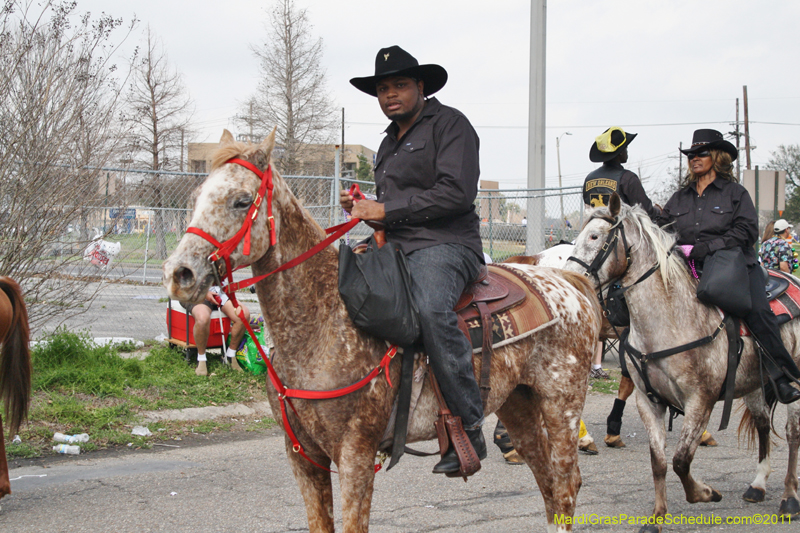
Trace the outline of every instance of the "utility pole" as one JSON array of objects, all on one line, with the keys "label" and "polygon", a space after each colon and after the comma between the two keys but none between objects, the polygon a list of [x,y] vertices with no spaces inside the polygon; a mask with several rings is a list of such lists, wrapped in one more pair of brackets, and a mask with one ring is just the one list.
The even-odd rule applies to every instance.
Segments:
[{"label": "utility pole", "polygon": [[182,126],[180,130],[181,131],[180,156],[180,172],[184,172],[184,166],[183,162],[184,162],[183,156],[184,144],[184,129]]},{"label": "utility pole", "polygon": [[341,131],[341,143],[342,149],[340,155],[341,159],[340,164],[340,168],[343,169],[344,167],[344,162],[345,154],[344,156],[345,148],[345,109],[343,106],[342,110]]},{"label": "utility pole", "polygon": [[744,119],[744,132],[745,140],[746,162],[746,166],[748,170],[751,169],[751,162],[749,128],[748,98],[747,92],[747,88],[746,84],[743,88]]},{"label": "utility pole", "polygon": [[559,197],[560,201],[560,224],[562,228],[561,237],[563,240],[566,235],[566,224],[564,214],[562,181],[560,161],[560,138],[564,135],[573,135],[569,132],[565,132],[556,137],[557,158],[558,172]]},{"label": "utility pole", "polygon": [[737,156],[740,154],[740,142],[739,119],[739,100],[740,99],[736,98],[736,120],[735,127],[736,145],[737,153],[736,166],[737,178],[741,184],[741,179],[740,162],[741,158]]},{"label": "utility pole", "polygon": [[[529,189],[545,189],[545,126],[546,98],[545,94],[546,82],[546,0],[531,0],[529,92],[529,102],[528,177],[527,184]],[[544,249],[544,235],[545,205],[543,196],[536,197],[532,195],[527,200],[526,252],[531,255]]]}]

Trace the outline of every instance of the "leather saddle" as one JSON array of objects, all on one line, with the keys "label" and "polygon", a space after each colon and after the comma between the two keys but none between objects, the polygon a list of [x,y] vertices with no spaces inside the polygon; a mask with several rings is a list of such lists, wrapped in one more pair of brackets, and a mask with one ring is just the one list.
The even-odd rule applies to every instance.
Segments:
[{"label": "leather saddle", "polygon": [[785,294],[791,285],[788,275],[780,271],[770,270],[762,266],[761,267],[764,271],[766,279],[766,283],[765,288],[767,300],[770,304],[776,317],[779,326],[792,320],[795,317],[790,313],[781,311],[789,311],[783,306],[772,302]]},{"label": "leather saddle", "polygon": [[481,377],[479,382],[482,401],[486,403],[490,389],[489,383],[491,359],[493,354],[492,341],[493,336],[492,315],[501,313],[524,302],[526,298],[526,294],[524,290],[498,273],[494,267],[488,267],[484,265],[475,281],[469,285],[459,299],[454,309],[458,316],[458,322],[459,328],[471,344],[471,339],[466,322],[476,318],[480,318],[482,333]]},{"label": "leather saddle", "polygon": [[762,266],[761,266],[767,280],[765,288],[768,302],[777,298],[785,292],[789,288],[790,280],[775,271],[771,271]]},{"label": "leather saddle", "polygon": [[458,300],[454,309],[465,321],[481,316],[477,309],[479,303],[484,303],[493,314],[504,311],[523,302],[526,296],[522,289],[489,267],[484,265],[475,281],[469,284]]}]

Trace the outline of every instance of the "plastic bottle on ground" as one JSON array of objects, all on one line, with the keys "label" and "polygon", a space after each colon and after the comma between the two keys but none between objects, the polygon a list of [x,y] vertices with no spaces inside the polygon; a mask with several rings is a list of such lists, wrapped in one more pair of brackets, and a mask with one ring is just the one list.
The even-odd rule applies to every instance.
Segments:
[{"label": "plastic bottle on ground", "polygon": [[67,443],[71,444],[78,443],[84,443],[89,441],[89,435],[84,433],[82,434],[70,435],[66,435],[57,431],[54,435],[52,440],[55,442]]},{"label": "plastic bottle on ground", "polygon": [[61,444],[53,447],[53,451],[57,453],[66,454],[79,455],[81,450],[79,446]]},{"label": "plastic bottle on ground", "polygon": [[85,433],[81,433],[83,434],[77,434],[70,436],[68,442],[72,444],[73,443],[85,443],[89,441],[89,435]]}]

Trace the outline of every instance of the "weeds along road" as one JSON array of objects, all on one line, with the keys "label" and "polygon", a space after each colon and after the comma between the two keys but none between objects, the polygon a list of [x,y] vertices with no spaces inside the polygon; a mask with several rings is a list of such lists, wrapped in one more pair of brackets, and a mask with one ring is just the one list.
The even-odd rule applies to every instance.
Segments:
[{"label": "weeds along road", "polygon": [[[11,468],[13,494],[0,502],[0,529],[3,533],[80,531],[85,532],[272,532],[307,531],[305,510],[285,456],[283,435],[277,428],[256,434],[230,433],[186,443],[180,448],[161,448],[58,457]],[[496,447],[492,443],[482,469],[467,483],[429,473],[437,458],[406,457],[391,471],[376,474],[371,523],[372,532],[509,533],[546,530],[544,503],[528,467],[506,465]],[[778,512],[787,461],[787,445],[781,440],[775,445],[766,502],[748,505],[740,497],[755,474],[756,454],[738,446],[735,432],[741,413],[735,410],[728,431],[717,432],[720,408],[716,409],[709,427],[720,445],[715,448],[699,448],[692,466],[694,475],[722,491],[722,502],[692,505],[685,502],[678,478],[670,469],[667,478],[670,514],[683,517],[722,516],[723,524],[711,527],[691,525],[671,526],[664,531],[786,532],[798,526],[725,525],[724,520]],[[584,418],[601,451],[597,456],[580,455],[579,461],[583,479],[576,516],[592,520],[605,517],[648,516],[654,503],[648,444],[633,401],[625,411],[622,435],[628,447],[612,450],[602,445],[606,417],[613,402],[613,395],[589,393]],[[574,531],[635,532],[638,526],[602,525],[576,525]],[[683,418],[676,419],[674,431],[668,434],[668,455],[673,454]],[[341,531],[338,481],[334,475],[336,530]],[[496,418],[489,417],[483,429],[489,443]],[[780,406],[776,414],[776,427],[783,428],[786,410]],[[432,450],[433,442],[419,447]]]}]

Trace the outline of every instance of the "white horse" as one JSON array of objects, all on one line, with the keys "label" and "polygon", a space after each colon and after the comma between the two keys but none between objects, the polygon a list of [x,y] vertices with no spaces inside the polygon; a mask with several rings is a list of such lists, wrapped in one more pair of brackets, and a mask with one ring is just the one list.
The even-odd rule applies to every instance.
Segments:
[{"label": "white horse", "polygon": [[[711,335],[720,327],[721,317],[718,309],[701,303],[696,297],[697,282],[688,272],[681,256],[673,252],[676,238],[652,223],[641,208],[622,205],[615,194],[608,208],[594,210],[577,239],[573,256],[581,262],[570,262],[566,269],[587,274],[587,268],[600,254],[609,253],[596,274],[595,283],[603,287],[616,279],[629,290],[624,294],[631,314],[629,344],[642,354],[636,362],[646,361],[645,371],[654,390],[668,403],[684,411],[685,417],[671,465],[683,484],[687,501],[691,503],[721,501],[719,492],[691,475],[690,466],[714,405],[719,400],[727,368],[728,341],[724,333],[704,345],[666,357],[648,359],[646,355],[681,346]],[[769,472],[769,415],[761,394],[761,372],[751,337],[743,337],[744,346],[735,380],[734,397],[745,397],[745,431],[758,433],[759,463],[756,477],[744,497],[748,501],[763,501]],[[655,490],[654,518],[664,517],[667,512],[665,434],[664,417],[667,403],[654,403],[647,398],[644,380],[632,367],[631,374],[636,386],[638,410],[649,435]],[[800,511],[797,495],[797,456],[800,443],[799,407],[797,403],[788,406],[786,430],[789,452],[789,463],[779,513],[796,516]],[[780,327],[783,341],[795,360],[800,363],[800,321],[791,321]],[[641,531],[661,531],[661,525],[644,526]],[[641,279],[655,265],[655,274]]]}]

